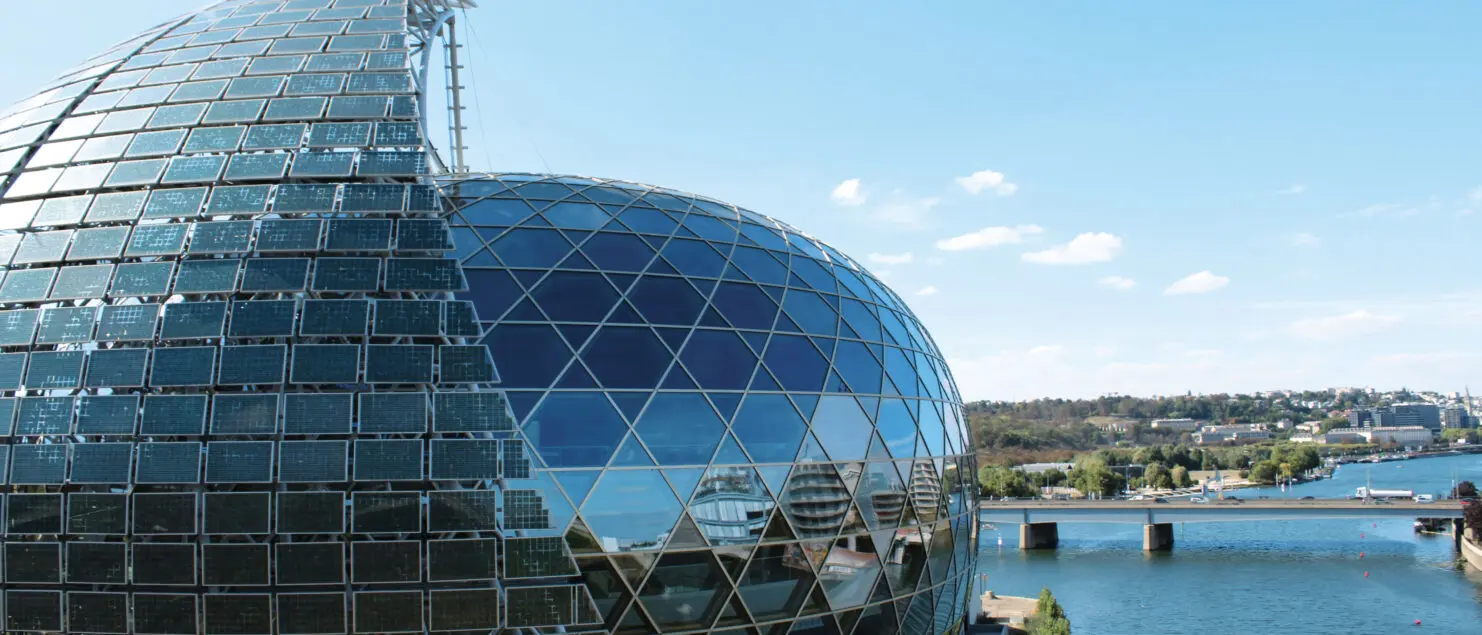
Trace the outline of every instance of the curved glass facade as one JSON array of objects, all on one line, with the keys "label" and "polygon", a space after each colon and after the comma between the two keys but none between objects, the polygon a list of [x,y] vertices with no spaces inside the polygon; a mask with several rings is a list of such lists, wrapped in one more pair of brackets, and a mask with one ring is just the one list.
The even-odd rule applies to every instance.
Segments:
[{"label": "curved glass facade", "polygon": [[956,391],[941,354],[901,299],[850,258],[776,220],[705,197],[621,181],[525,174],[496,174],[443,183],[456,211],[448,218],[474,303],[515,419],[536,463],[535,486],[547,505],[538,524],[519,528],[518,535],[563,537],[608,629],[621,633],[686,632],[767,633],[952,633],[964,614],[976,556],[976,473]]},{"label": "curved glass facade", "polygon": [[777,221],[703,197],[623,182],[521,174],[447,179],[426,138],[424,53],[464,0],[228,0],[125,41],[0,114],[0,607],[4,631],[171,635],[319,635],[327,633],[950,633],[960,627],[976,549],[974,468],[957,395],[940,353],[899,298],[847,257]]}]

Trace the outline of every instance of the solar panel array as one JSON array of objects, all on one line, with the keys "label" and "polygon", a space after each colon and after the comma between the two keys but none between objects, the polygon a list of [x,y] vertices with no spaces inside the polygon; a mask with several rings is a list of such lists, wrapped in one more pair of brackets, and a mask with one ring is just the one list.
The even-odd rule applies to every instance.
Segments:
[{"label": "solar panel array", "polygon": [[[514,584],[565,589],[524,599],[558,605],[513,609],[505,586],[499,493],[507,480],[533,479],[524,442],[516,435],[489,351],[467,339],[480,333],[476,310],[451,294],[469,290],[435,184],[416,57],[434,36],[426,27],[463,3],[449,0],[230,0],[161,25],[100,55],[0,115],[0,515],[0,625],[12,632],[285,635],[502,629],[544,614],[600,622],[575,570]],[[515,571],[550,570],[551,553],[524,550]]]}]

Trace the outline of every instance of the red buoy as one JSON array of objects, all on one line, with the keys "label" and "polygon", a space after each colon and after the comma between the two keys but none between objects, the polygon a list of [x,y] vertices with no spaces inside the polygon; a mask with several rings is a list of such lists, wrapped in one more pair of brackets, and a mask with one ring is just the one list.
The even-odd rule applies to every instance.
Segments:
[{"label": "red buoy", "polygon": [[1364,577],[1369,577],[1369,572],[1367,571],[1364,572]]},{"label": "red buoy", "polygon": [[1421,626],[1422,623],[1420,619],[1416,619],[1418,620],[1415,620],[1415,625],[1417,626]]},{"label": "red buoy", "polygon": [[1360,552],[1359,556],[1361,559],[1364,558],[1365,555],[1364,552]]}]

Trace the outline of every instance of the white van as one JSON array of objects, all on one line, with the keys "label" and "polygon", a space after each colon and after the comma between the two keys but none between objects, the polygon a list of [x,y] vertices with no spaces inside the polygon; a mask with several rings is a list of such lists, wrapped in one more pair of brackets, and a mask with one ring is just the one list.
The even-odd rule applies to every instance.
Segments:
[{"label": "white van", "polygon": [[1418,494],[1413,497],[1413,501],[1416,503],[1434,503],[1434,496],[1429,494]]}]

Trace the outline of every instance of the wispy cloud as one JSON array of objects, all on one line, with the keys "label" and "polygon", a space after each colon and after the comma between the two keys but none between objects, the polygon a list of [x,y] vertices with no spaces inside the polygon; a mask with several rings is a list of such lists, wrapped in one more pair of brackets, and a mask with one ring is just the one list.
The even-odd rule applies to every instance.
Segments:
[{"label": "wispy cloud", "polygon": [[1108,276],[1100,279],[1098,282],[1101,286],[1121,291],[1129,290],[1137,285],[1133,279],[1120,276]]},{"label": "wispy cloud", "polygon": [[1291,332],[1296,336],[1305,339],[1325,341],[1370,334],[1382,331],[1401,321],[1398,316],[1376,314],[1364,309],[1360,309],[1346,314],[1322,317],[1306,318],[1292,322],[1289,327]]},{"label": "wispy cloud", "polygon": [[1012,227],[1000,226],[988,227],[972,232],[936,241],[936,247],[941,250],[948,251],[959,251],[992,247],[1008,244],[1015,244],[1022,243],[1027,236],[1041,234],[1044,230],[1035,224]]},{"label": "wispy cloud", "polygon": [[888,254],[870,253],[867,257],[870,262],[885,265],[899,265],[911,263],[914,258],[912,251],[898,254]]},{"label": "wispy cloud", "polygon": [[940,198],[936,197],[913,198],[905,195],[899,191],[892,193],[890,198],[875,208],[873,215],[877,220],[909,229],[922,229],[928,225],[928,218],[932,209],[940,205]]},{"label": "wispy cloud", "polygon": [[1040,251],[1026,253],[1021,256],[1021,260],[1028,263],[1061,265],[1075,265],[1111,261],[1122,248],[1122,238],[1109,233],[1083,233],[1078,235],[1068,243]]},{"label": "wispy cloud", "polygon": [[1175,282],[1165,289],[1164,293],[1168,295],[1202,294],[1212,292],[1228,285],[1230,278],[1213,274],[1212,272],[1205,270],[1187,276]]},{"label": "wispy cloud", "polygon": [[1299,195],[1306,192],[1307,188],[1304,184],[1294,184],[1275,192],[1279,195]]},{"label": "wispy cloud", "polygon": [[915,296],[922,296],[922,297],[935,295],[939,292],[935,286],[929,285],[920,289],[915,292]]},{"label": "wispy cloud", "polygon": [[1299,232],[1290,237],[1289,243],[1294,247],[1311,248],[1320,247],[1322,243],[1321,239],[1317,236],[1313,234],[1305,232]]},{"label": "wispy cloud", "polygon": [[1357,210],[1338,215],[1347,218],[1404,218],[1413,216],[1421,212],[1418,207],[1396,204],[1373,204]]},{"label": "wispy cloud", "polygon": [[977,195],[985,191],[990,190],[1000,196],[1012,196],[1018,189],[1018,185],[1007,180],[1003,173],[991,170],[981,170],[967,176],[955,178],[955,182],[966,191],[973,195]]},{"label": "wispy cloud", "polygon": [[840,205],[847,206],[858,206],[866,203],[867,197],[862,190],[861,179],[853,178],[844,181],[835,186],[830,195],[831,200]]}]

